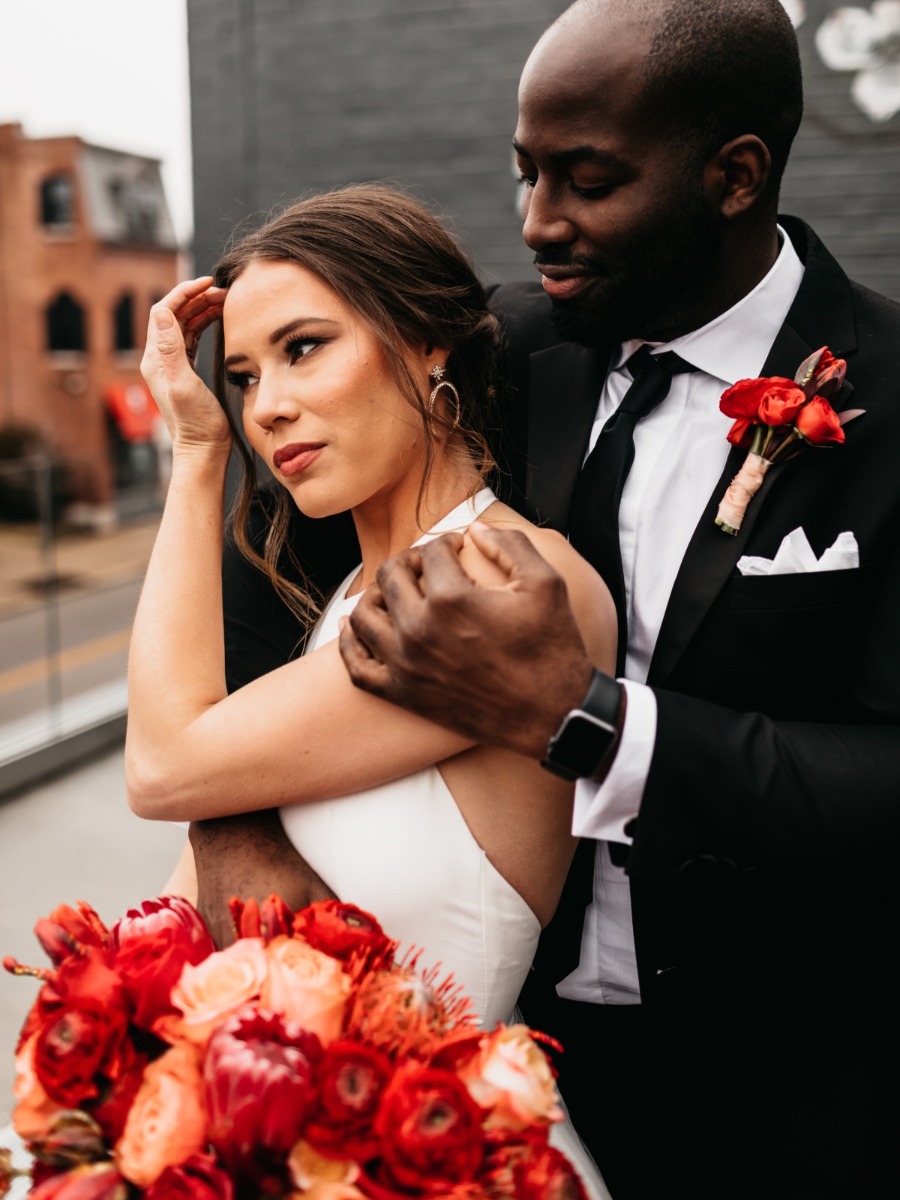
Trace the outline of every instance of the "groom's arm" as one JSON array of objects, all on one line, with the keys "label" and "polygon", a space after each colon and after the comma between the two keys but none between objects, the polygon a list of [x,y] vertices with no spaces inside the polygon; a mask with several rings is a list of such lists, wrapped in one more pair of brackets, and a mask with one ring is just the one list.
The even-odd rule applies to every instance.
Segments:
[{"label": "groom's arm", "polygon": [[[234,939],[227,902],[233,896],[262,899],[276,891],[293,909],[334,894],[305,861],[285,835],[277,810],[265,810],[241,815],[192,823],[190,835],[197,870],[198,906],[220,946]],[[302,654],[306,630],[277,595],[268,580],[240,554],[229,538],[223,553],[223,593],[227,682],[230,692]],[[302,547],[304,563],[314,583],[327,593],[359,559],[351,520],[343,516],[315,523],[296,515],[289,534],[296,552]],[[259,546],[268,524],[267,508],[258,500],[250,512],[250,536]]]}]

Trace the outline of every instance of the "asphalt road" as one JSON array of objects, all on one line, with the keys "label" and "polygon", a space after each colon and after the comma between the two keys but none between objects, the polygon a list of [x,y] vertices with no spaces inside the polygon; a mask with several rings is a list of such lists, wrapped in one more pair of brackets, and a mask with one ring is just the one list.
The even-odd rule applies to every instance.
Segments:
[{"label": "asphalt road", "polygon": [[0,741],[4,724],[31,716],[56,702],[63,701],[125,676],[129,633],[142,582],[136,577],[110,586],[81,591],[61,592],[55,601],[45,600],[35,608],[0,617]]}]

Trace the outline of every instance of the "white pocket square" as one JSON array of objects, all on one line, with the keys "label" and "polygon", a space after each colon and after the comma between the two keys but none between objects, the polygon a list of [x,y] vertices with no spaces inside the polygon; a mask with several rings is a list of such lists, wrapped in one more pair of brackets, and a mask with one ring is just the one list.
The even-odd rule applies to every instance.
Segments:
[{"label": "white pocket square", "polygon": [[802,528],[797,528],[784,537],[773,560],[755,556],[742,556],[737,563],[738,570],[745,576],[803,573],[859,568],[859,553],[857,541],[852,532],[841,532],[833,544],[817,559]]}]

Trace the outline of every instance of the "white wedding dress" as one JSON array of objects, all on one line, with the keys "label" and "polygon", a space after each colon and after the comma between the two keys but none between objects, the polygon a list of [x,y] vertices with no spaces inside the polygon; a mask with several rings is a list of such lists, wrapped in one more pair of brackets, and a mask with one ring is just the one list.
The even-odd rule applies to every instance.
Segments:
[{"label": "white wedding dress", "polygon": [[[538,919],[524,900],[492,865],[470,831],[439,770],[434,765],[389,784],[332,800],[281,808],[281,818],[289,839],[338,897],[374,914],[389,935],[406,947],[420,948],[423,968],[439,964],[470,996],[484,1028],[512,1020],[516,1000],[534,955],[540,931]],[[577,1167],[593,1200],[610,1200],[597,1169],[568,1121],[554,1127],[552,1140]],[[351,612],[358,598],[345,595],[359,568],[347,577],[323,613],[308,643],[310,651],[337,638],[339,620]],[[447,532],[466,529],[496,498],[485,488],[439,521],[417,544]]]}]

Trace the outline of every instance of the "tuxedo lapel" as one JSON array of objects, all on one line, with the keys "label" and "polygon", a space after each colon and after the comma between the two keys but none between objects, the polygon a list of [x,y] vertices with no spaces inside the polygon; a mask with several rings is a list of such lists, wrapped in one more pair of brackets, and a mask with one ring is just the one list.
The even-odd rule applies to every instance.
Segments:
[{"label": "tuxedo lapel", "polygon": [[[707,504],[692,537],[678,573],[662,623],[648,675],[648,684],[663,685],[743,554],[755,524],[783,470],[790,469],[790,462],[775,463],[767,472],[759,492],[751,500],[737,536],[726,535],[714,522],[718,506],[727,488],[746,457],[747,449],[732,447],[722,475]],[[839,357],[855,351],[856,341],[848,279],[804,224],[784,219],[798,252],[807,260],[802,286],[764,364],[762,375],[794,376],[803,359],[825,344]],[[834,405],[837,409],[846,408],[852,388],[846,383]]]},{"label": "tuxedo lapel", "polygon": [[526,476],[526,496],[528,517],[536,522],[566,532],[573,491],[586,453],[612,347],[595,351],[567,343],[533,354],[530,359],[528,449]]}]

